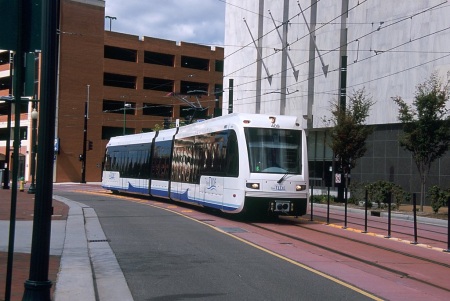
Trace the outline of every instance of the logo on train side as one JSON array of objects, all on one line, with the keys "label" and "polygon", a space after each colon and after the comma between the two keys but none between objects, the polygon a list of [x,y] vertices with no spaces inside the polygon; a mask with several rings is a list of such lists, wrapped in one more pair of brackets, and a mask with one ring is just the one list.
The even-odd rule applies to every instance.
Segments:
[{"label": "logo on train side", "polygon": [[217,186],[216,185],[217,179],[212,177],[210,177],[206,178],[207,191],[208,190],[216,190]]},{"label": "logo on train side", "polygon": [[281,185],[274,185],[276,186],[272,186],[272,190],[275,191],[284,191],[286,190],[285,186]]},{"label": "logo on train side", "polygon": [[108,179],[109,177],[109,180],[115,180],[116,176],[115,173],[110,172],[109,175]]}]

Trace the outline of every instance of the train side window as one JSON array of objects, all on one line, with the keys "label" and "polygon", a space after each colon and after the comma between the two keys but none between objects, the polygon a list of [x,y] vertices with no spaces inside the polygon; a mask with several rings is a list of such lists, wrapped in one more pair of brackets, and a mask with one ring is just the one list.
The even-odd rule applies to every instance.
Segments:
[{"label": "train side window", "polygon": [[227,164],[226,169],[226,175],[230,177],[238,177],[239,175],[239,154],[237,136],[235,132],[236,131],[230,130],[229,132],[227,144],[226,160]]},{"label": "train side window", "polygon": [[151,171],[152,179],[167,181],[169,180],[169,165],[171,150],[172,141],[160,141],[155,143],[154,153],[151,159]]}]

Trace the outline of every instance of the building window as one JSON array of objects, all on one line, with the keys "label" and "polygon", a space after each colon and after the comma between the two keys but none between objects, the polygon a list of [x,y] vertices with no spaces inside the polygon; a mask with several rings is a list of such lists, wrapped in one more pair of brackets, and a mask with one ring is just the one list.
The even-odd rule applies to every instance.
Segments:
[{"label": "building window", "polygon": [[[124,131],[123,127],[116,127],[102,126],[102,140],[108,140],[113,137],[118,136],[122,136],[124,132]],[[126,128],[125,131],[125,135],[134,134],[134,129],[132,128]]]},{"label": "building window", "polygon": [[117,74],[109,73],[104,73],[104,83],[103,81],[104,86],[110,86],[115,87],[132,89],[136,89],[136,77],[134,76],[130,76]]},{"label": "building window", "polygon": [[137,50],[122,48],[104,45],[104,57],[108,59],[121,60],[121,61],[136,62],[137,60]]},{"label": "building window", "polygon": [[136,107],[136,103],[130,102],[121,101],[109,100],[103,100],[103,104],[102,108],[103,112],[108,113],[125,114],[130,115],[134,115]]},{"label": "building window", "polygon": [[159,65],[173,67],[174,65],[175,56],[170,54],[166,54],[154,52],[146,51],[144,53],[144,63]]},{"label": "building window", "polygon": [[169,105],[152,104],[148,103],[144,103],[143,111],[143,115],[163,116],[164,117],[172,117],[173,107]]},{"label": "building window", "polygon": [[181,67],[186,68],[202,70],[207,71],[209,70],[209,60],[207,59],[198,58],[185,56],[181,56]]},{"label": "building window", "polygon": [[5,76],[7,77],[1,77],[0,80],[0,90],[5,90],[10,89],[10,76]]},{"label": "building window", "polygon": [[192,82],[185,81],[181,81],[180,89],[180,93],[183,94],[200,94],[198,93],[208,94],[208,84],[206,83]]},{"label": "building window", "polygon": [[173,92],[174,82],[173,80],[170,80],[155,78],[144,77],[144,89],[168,92]]},{"label": "building window", "polygon": [[218,97],[222,97],[223,91],[223,85],[221,84],[215,84],[214,95],[215,93],[215,98],[217,99]]},{"label": "building window", "polygon": [[218,72],[223,72],[224,63],[223,60],[215,60],[215,71]]}]

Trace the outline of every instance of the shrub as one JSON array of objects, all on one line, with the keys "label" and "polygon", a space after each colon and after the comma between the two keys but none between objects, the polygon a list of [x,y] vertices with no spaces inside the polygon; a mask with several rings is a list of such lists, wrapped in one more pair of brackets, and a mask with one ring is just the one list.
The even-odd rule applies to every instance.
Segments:
[{"label": "shrub", "polygon": [[[326,195],[313,195],[311,199],[312,202],[315,203],[327,203],[328,199],[328,196]],[[335,197],[331,195],[330,196],[330,203],[335,202]]]},{"label": "shrub", "polygon": [[388,203],[388,199],[390,194],[391,194],[394,200],[397,209],[399,208],[402,202],[409,202],[411,198],[411,195],[403,190],[400,186],[391,182],[383,181],[379,181],[369,184],[365,187],[368,191],[368,197],[370,202],[376,202],[381,209],[383,203]]},{"label": "shrub", "polygon": [[442,190],[439,186],[435,185],[431,187],[430,187],[427,194],[428,199],[430,200],[432,209],[435,214],[437,214],[440,208],[444,206],[445,206],[446,202],[450,195],[450,190],[446,190],[448,191]]},{"label": "shrub", "polygon": [[359,183],[355,181],[353,181],[349,186],[349,191],[351,196],[349,200],[350,203],[359,204],[359,201],[365,201],[365,192],[367,183]]}]

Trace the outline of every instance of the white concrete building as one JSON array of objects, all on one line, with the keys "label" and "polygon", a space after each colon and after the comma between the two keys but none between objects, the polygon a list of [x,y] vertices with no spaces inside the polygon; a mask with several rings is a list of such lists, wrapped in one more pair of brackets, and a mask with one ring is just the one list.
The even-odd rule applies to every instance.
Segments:
[{"label": "white concrete building", "polygon": [[[309,129],[310,176],[322,180],[326,175],[332,160],[331,151],[325,146],[323,129],[328,125],[323,121],[330,118],[330,102],[338,101],[342,95],[350,96],[352,92],[363,88],[376,104],[371,109],[367,124],[376,125],[376,130],[367,142],[368,151],[352,172],[352,178],[359,181],[389,180],[401,185],[408,191],[417,192],[419,188],[416,167],[409,154],[398,145],[398,134],[402,128],[397,119],[398,109],[391,97],[400,96],[412,104],[416,91],[416,86],[428,79],[433,72],[437,72],[445,84],[450,79],[450,2],[443,0],[280,0],[276,1],[260,0],[243,1],[227,0],[226,11],[224,82],[224,112],[229,108],[230,79],[233,87],[232,107],[234,112],[287,114],[302,117],[304,127]],[[433,165],[428,185],[438,184],[443,188],[450,188],[450,154],[448,153]]]}]

